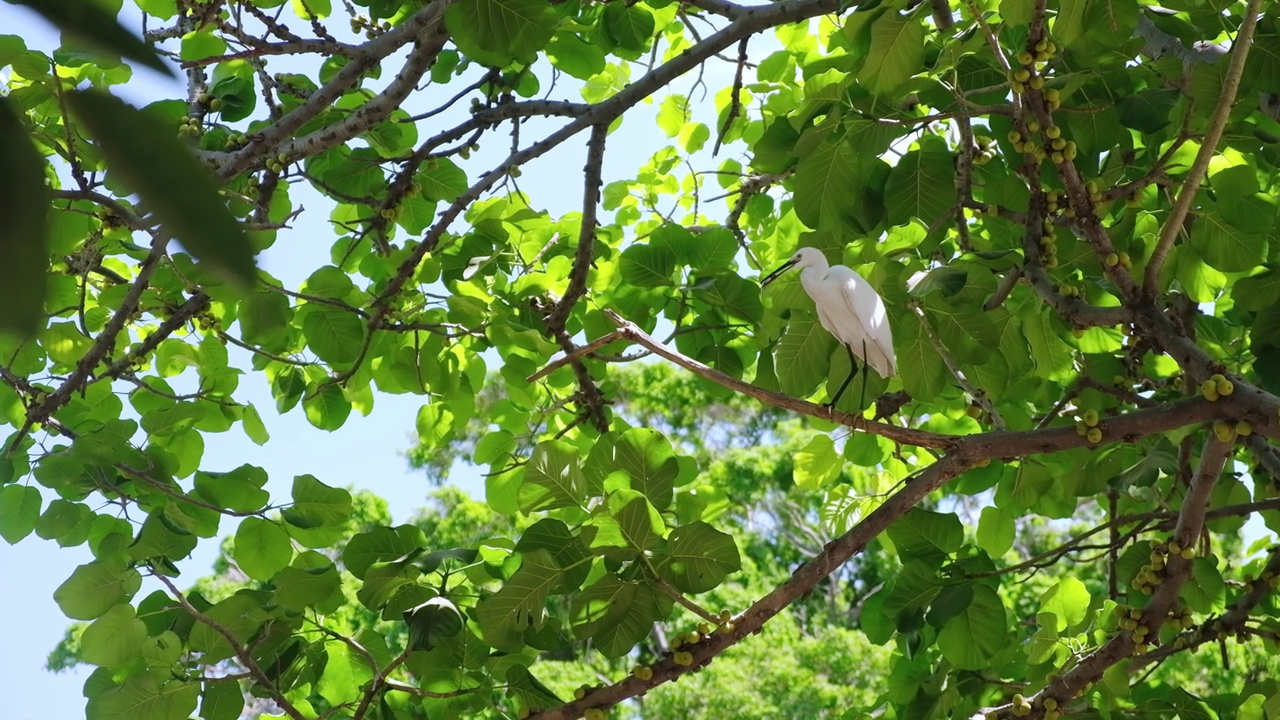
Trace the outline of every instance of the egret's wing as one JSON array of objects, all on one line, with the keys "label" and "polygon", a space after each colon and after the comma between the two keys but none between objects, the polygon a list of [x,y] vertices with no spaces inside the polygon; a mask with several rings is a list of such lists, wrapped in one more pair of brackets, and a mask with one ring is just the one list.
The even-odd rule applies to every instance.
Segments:
[{"label": "egret's wing", "polygon": [[865,356],[861,358],[885,378],[896,375],[896,360],[891,331],[883,301],[871,285],[851,270],[847,270],[852,277],[840,284],[842,297],[857,320],[859,336],[850,343],[856,354],[863,355],[861,343],[865,342]]}]

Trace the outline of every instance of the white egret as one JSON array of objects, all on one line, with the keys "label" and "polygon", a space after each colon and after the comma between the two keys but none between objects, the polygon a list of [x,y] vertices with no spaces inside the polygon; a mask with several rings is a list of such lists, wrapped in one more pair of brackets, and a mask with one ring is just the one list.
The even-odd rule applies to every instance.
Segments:
[{"label": "white egret", "polygon": [[[846,347],[852,368],[849,375],[827,405],[832,408],[858,372],[855,356],[887,378],[896,374],[896,361],[891,332],[883,300],[869,283],[855,271],[843,265],[830,266],[824,254],[816,248],[806,247],[798,250],[792,258],[760,281],[762,289],[792,267],[801,267],[800,280],[807,294],[815,301],[819,323]],[[864,377],[863,394],[859,408],[865,403],[866,382]]]}]

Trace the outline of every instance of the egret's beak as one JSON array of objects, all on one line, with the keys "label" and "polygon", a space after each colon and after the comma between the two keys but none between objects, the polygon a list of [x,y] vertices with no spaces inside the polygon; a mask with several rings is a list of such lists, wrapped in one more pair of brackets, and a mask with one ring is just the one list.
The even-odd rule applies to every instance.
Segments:
[{"label": "egret's beak", "polygon": [[760,284],[762,289],[766,287],[786,271],[795,265],[797,261],[793,259],[785,263],[762,279]]}]

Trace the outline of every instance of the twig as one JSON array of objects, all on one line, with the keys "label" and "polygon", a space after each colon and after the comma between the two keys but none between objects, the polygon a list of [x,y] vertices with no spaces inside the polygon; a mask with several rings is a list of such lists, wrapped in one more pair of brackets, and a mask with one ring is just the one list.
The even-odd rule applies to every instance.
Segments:
[{"label": "twig", "polygon": [[204,614],[194,607],[182,592],[178,590],[169,578],[159,573],[151,573],[153,577],[166,587],[184,610],[195,620],[208,626],[227,640],[237,659],[259,685],[270,694],[271,699],[293,720],[310,720],[289,701],[288,697],[277,689],[270,678],[255,661],[249,648],[241,642],[231,630]]}]

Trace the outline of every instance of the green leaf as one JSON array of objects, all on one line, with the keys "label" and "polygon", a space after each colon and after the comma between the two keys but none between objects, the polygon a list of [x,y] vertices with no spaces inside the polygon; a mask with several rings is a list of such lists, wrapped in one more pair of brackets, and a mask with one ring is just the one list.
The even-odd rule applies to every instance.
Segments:
[{"label": "green leaf", "polygon": [[0,264],[0,330],[8,330],[24,335],[32,335],[43,324],[48,250],[47,223],[49,200],[44,161],[33,145],[21,118],[20,110],[9,97],[0,97],[0,157],[4,158],[5,170],[0,175],[0,257],[5,258]]},{"label": "green leaf", "polygon": [[[56,539],[60,546],[67,547],[81,544],[87,539],[96,516],[90,508],[82,503],[72,502],[60,498],[52,501],[40,517],[35,526],[35,531],[38,536],[45,539]],[[0,498],[0,507],[4,501]],[[0,490],[1,496],[4,490]]]},{"label": "green leaf", "polygon": [[524,648],[523,636],[526,629],[536,629],[543,626],[546,602],[552,589],[560,583],[561,571],[546,549],[524,553],[520,567],[499,591],[479,601],[475,609],[475,615],[485,640],[496,649],[509,652],[518,652]]},{"label": "green leaf", "polygon": [[797,486],[804,490],[817,490],[836,480],[841,474],[843,467],[842,459],[836,451],[831,437],[825,433],[814,436],[805,447],[796,453],[794,458],[795,462],[794,477]]},{"label": "green leaf", "polygon": [[710,305],[721,309],[730,317],[754,323],[759,321],[763,314],[763,306],[758,285],[731,273],[716,275],[709,287],[701,287],[695,291],[695,296]]},{"label": "green leaf", "polygon": [[660,596],[657,590],[647,583],[636,581],[624,581],[612,573],[608,573],[576,595],[570,612],[574,636],[580,639],[591,639],[593,647],[609,658],[621,657],[631,651],[652,629],[653,623],[665,616],[661,604],[670,605],[670,599]]},{"label": "green leaf", "polygon": [[428,164],[418,171],[415,177],[422,189],[422,198],[429,201],[438,202],[452,202],[466,190],[468,186],[467,177],[464,170],[447,158],[436,160],[434,164]]},{"label": "green leaf", "polygon": [[1011,549],[1015,536],[1015,518],[1012,513],[1000,508],[989,506],[982,509],[976,534],[976,543],[993,558],[999,558]]},{"label": "green leaf", "polygon": [[1181,588],[1179,598],[1196,613],[1205,614],[1219,614],[1225,609],[1226,589],[1225,582],[1217,566],[1217,560],[1212,557],[1198,557],[1194,559],[1191,576]]},{"label": "green leaf", "polygon": [[648,428],[633,428],[623,433],[614,443],[613,450],[616,467],[629,475],[631,488],[645,495],[656,508],[663,511],[672,503],[675,479],[679,474],[679,464],[670,443],[662,433]]},{"label": "green leaf", "polygon": [[831,352],[836,344],[835,338],[829,333],[810,315],[793,312],[785,332],[778,343],[775,352],[776,367],[787,369],[779,375],[782,391],[793,396],[803,398],[812,394],[820,382],[826,379]]},{"label": "green leaf", "polygon": [[183,36],[181,41],[180,58],[185,61],[195,61],[218,57],[226,53],[227,47],[226,42],[220,37],[211,32],[199,31],[192,31]]},{"label": "green leaf", "polygon": [[94,720],[182,720],[190,717],[196,708],[201,684],[173,679],[161,682],[169,673],[143,673],[130,676],[121,684],[89,698],[85,716]]},{"label": "green leaf", "polygon": [[198,471],[195,475],[194,484],[196,492],[204,499],[220,507],[239,512],[257,512],[270,502],[270,494],[263,489],[268,479],[267,473],[260,467],[244,464],[228,472],[210,472]]},{"label": "green leaf", "polygon": [[964,529],[955,513],[939,513],[919,508],[914,508],[889,526],[887,532],[898,552],[899,556],[905,560],[916,558],[938,563],[946,556],[958,551],[964,542]]},{"label": "green leaf", "polygon": [[1190,232],[1191,245],[1211,267],[1226,272],[1240,272],[1252,270],[1266,259],[1267,239],[1265,235],[1244,231],[1230,224],[1217,209],[1197,213]]},{"label": "green leaf", "polygon": [[22,485],[8,485],[0,488],[0,534],[9,544],[15,544],[31,533],[39,519],[42,501],[40,493],[36,488]]},{"label": "green leaf", "polygon": [[67,95],[67,100],[78,120],[90,129],[112,172],[120,177],[153,211],[166,229],[180,240],[187,249],[225,279],[247,289],[255,282],[254,250],[242,228],[223,203],[214,182],[188,150],[178,140],[172,131],[153,115],[138,110],[109,95],[94,91],[78,91]]},{"label": "green leaf", "polygon": [[141,576],[137,571],[116,560],[102,560],[79,566],[68,579],[55,590],[54,599],[67,617],[80,620],[91,620],[100,617],[117,604],[128,601],[140,588]]},{"label": "green leaf", "polygon": [[858,81],[876,95],[896,95],[908,79],[923,69],[925,44],[925,28],[919,20],[890,12],[880,15],[871,26],[871,44],[866,63],[858,75]]},{"label": "green leaf", "polygon": [[1084,620],[1092,599],[1084,583],[1072,576],[1067,575],[1055,585],[1041,595],[1041,613],[1052,613],[1057,619],[1056,630],[1060,633]]},{"label": "green leaf", "polygon": [[244,710],[244,698],[237,683],[229,682],[213,682],[205,684],[200,703],[200,711],[199,716],[204,720],[238,720]]},{"label": "green leaf", "polygon": [[465,624],[462,615],[454,603],[443,597],[435,597],[404,612],[404,618],[409,630],[410,639],[409,647],[416,650],[431,650],[439,641],[459,635]]},{"label": "green leaf", "polygon": [[660,575],[682,592],[693,593],[705,592],[719,586],[727,575],[741,569],[739,553],[733,537],[716,529],[701,520],[676,528],[670,535],[666,551],[657,557],[656,566]]},{"label": "green leaf", "polygon": [[620,268],[622,278],[626,283],[647,288],[668,286],[672,285],[672,275],[676,267],[676,259],[674,253],[661,246],[634,244],[622,252]]},{"label": "green leaf", "polygon": [[198,538],[188,531],[177,529],[163,515],[153,514],[146,519],[133,544],[128,549],[129,556],[138,562],[159,561],[176,562],[189,556],[198,543]]},{"label": "green leaf", "polygon": [[307,20],[314,18],[320,19],[329,16],[332,12],[332,0],[291,0],[291,4],[294,11],[297,16],[302,19]]},{"label": "green leaf", "polygon": [[147,638],[147,629],[145,624],[137,618],[133,606],[127,603],[122,603],[114,606],[86,628],[80,639],[81,650],[84,661],[104,667],[119,667],[141,655],[143,643]]},{"label": "green leaf", "polygon": [[236,532],[233,556],[240,569],[251,578],[265,581],[287,566],[293,555],[293,551],[288,534],[279,524],[256,517],[248,517],[243,520]]},{"label": "green leaf", "polygon": [[302,331],[306,338],[308,347],[321,359],[330,363],[346,365],[352,363],[359,357],[364,338],[364,325],[357,315],[337,307],[323,304],[308,304],[300,311]]},{"label": "green leaf", "polygon": [[523,482],[519,489],[519,501],[520,511],[528,513],[564,507],[580,507],[586,500],[586,479],[577,463],[577,454],[573,446],[563,441],[552,440],[541,442],[535,447],[528,463],[525,467]]},{"label": "green leaf", "polygon": [[941,356],[933,346],[919,322],[907,322],[899,325],[895,330],[895,341],[896,357],[904,388],[912,397],[936,397],[948,383],[947,370]]},{"label": "green leaf", "polygon": [[333,431],[342,427],[351,411],[353,405],[347,399],[341,387],[336,384],[328,384],[318,391],[313,387],[308,389],[308,393],[303,399],[303,407],[309,423],[322,430]]},{"label": "green leaf", "polygon": [[584,81],[605,70],[605,53],[598,45],[588,43],[574,33],[557,32],[547,46],[545,52],[552,65],[571,76]]},{"label": "green leaf", "polygon": [[[613,514],[621,533],[631,548],[640,551],[650,550],[662,539],[665,532],[665,525],[657,509],[643,496],[636,494]],[[621,491],[616,494],[625,496],[625,491]]]},{"label": "green leaf", "polygon": [[621,48],[634,52],[642,52],[647,48],[655,30],[655,21],[651,12],[643,6],[629,4],[621,0],[615,0],[605,5],[604,18],[604,27],[613,41]]},{"label": "green leaf", "polygon": [[1170,113],[1180,96],[1179,90],[1150,88],[1122,96],[1116,104],[1120,124],[1146,134],[1156,133],[1171,123]]},{"label": "green leaf", "polygon": [[257,410],[252,404],[248,404],[244,408],[242,416],[242,427],[247,437],[257,445],[262,446],[271,438]]},{"label": "green leaf", "polygon": [[151,47],[119,24],[113,13],[109,14],[100,4],[81,0],[11,0],[17,3],[29,6],[61,30],[73,36],[80,41],[93,46],[106,53],[118,55],[138,62],[173,77],[173,71],[163,63]]},{"label": "green leaf", "polygon": [[991,659],[1006,646],[1007,638],[1007,619],[1005,607],[994,589],[986,585],[974,584],[972,601],[966,609],[949,619],[938,635],[937,644],[944,657],[959,668],[978,671],[986,668]]},{"label": "green leaf", "polygon": [[502,68],[514,62],[530,64],[535,60],[537,52],[546,46],[560,18],[546,0],[461,0],[450,5],[445,13],[445,25],[457,46],[465,55],[483,65]]},{"label": "green leaf", "polygon": [[848,143],[838,140],[827,140],[807,156],[801,158],[795,169],[793,194],[796,214],[808,227],[815,229],[844,228],[846,216],[852,214],[856,196],[862,191],[858,151]]},{"label": "green leaf", "polygon": [[926,226],[932,226],[946,213],[952,211],[956,201],[954,158],[942,139],[935,136],[927,136],[920,141],[920,147],[907,153],[891,170],[885,188],[885,200],[889,225],[903,225],[916,218]]},{"label": "green leaf", "polygon": [[278,292],[262,290],[247,295],[238,305],[237,314],[242,338],[245,342],[259,346],[271,353],[286,349],[290,345],[288,329],[294,314],[287,297]]},{"label": "green leaf", "polygon": [[426,539],[421,529],[413,525],[402,525],[395,528],[379,527],[353,536],[347,543],[342,555],[342,561],[347,570],[357,577],[362,577],[374,563],[399,558],[426,546]]},{"label": "green leaf", "polygon": [[323,610],[334,610],[341,604],[341,580],[336,569],[326,556],[311,550],[298,555],[290,566],[282,569],[272,576],[271,583],[276,589],[275,597],[281,606],[299,612],[312,608]]}]

